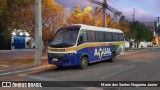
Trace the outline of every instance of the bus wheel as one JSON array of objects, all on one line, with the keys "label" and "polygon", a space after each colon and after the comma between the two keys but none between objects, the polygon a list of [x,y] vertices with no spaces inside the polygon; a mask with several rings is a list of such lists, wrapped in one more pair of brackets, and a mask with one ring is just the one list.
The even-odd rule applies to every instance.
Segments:
[{"label": "bus wheel", "polygon": [[88,58],[87,57],[83,57],[81,58],[80,67],[82,69],[86,69],[88,66]]},{"label": "bus wheel", "polygon": [[112,56],[110,59],[110,62],[114,62],[116,59],[115,60],[116,56],[116,52],[115,54],[113,51]]}]

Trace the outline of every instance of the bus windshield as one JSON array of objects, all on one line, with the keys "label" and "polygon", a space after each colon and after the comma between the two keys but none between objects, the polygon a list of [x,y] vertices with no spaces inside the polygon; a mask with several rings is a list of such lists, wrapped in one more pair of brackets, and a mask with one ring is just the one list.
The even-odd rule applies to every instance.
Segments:
[{"label": "bus windshield", "polygon": [[50,47],[57,48],[62,48],[74,46],[76,44],[76,40],[79,32],[80,27],[71,27],[67,28],[63,28],[59,29],[55,35],[55,36],[51,43]]}]

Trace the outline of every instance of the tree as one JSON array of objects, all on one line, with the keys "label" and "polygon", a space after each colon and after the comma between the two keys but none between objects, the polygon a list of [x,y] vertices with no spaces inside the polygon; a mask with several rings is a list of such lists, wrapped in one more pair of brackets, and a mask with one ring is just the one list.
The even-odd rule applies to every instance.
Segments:
[{"label": "tree", "polygon": [[[107,14],[106,17],[106,28],[117,28],[118,30],[118,23],[113,20],[113,18],[111,18],[110,14]],[[101,17],[100,16],[96,23],[96,26],[98,26],[102,27],[103,25],[102,20],[104,19]]]},{"label": "tree", "polygon": [[[130,24],[129,23],[125,21],[125,16],[121,16],[119,20],[118,28],[123,31],[123,32],[126,36],[127,37],[129,36],[127,36],[128,34],[130,28],[129,27]],[[126,38],[126,39],[127,39],[127,38]]]},{"label": "tree", "polygon": [[10,35],[8,34],[9,30],[7,29],[8,17],[8,11],[7,4],[7,0],[0,0],[0,34],[5,34]]},{"label": "tree", "polygon": [[64,15],[65,10],[64,7],[57,4],[52,0],[43,0],[42,5],[42,17],[43,33],[43,39],[44,47],[43,51],[45,51],[46,48],[51,41],[57,29],[61,28],[64,24],[65,14]]},{"label": "tree", "polygon": [[150,32],[149,29],[146,28],[145,25],[137,21],[136,21],[132,23],[131,24],[130,26],[131,30],[129,32],[130,38],[137,39],[135,40],[139,42],[142,41],[151,41],[153,37],[151,30]]},{"label": "tree", "polygon": [[[85,24],[89,25],[102,27],[103,26],[102,19],[103,21],[102,14],[102,9],[100,9],[97,7],[96,6],[95,10],[91,10],[93,9],[90,7],[83,8],[85,9],[82,11],[79,6],[75,6],[77,7],[75,9],[67,19],[67,21],[68,25],[75,24]],[[115,17],[113,18],[111,18],[110,14],[107,14],[106,17],[106,27],[109,28],[115,28],[120,29],[123,27],[121,26],[123,25],[125,25],[127,24],[123,22],[123,23],[124,24],[115,22]],[[122,28],[126,31],[127,33],[128,28],[126,27]],[[119,15],[121,13],[119,12],[115,13]],[[125,29],[124,28],[127,28],[127,30]],[[120,24],[121,24],[123,24],[122,25],[119,25]]]},{"label": "tree", "polygon": [[[10,18],[9,23],[10,29],[19,29],[28,31],[33,38],[35,37],[35,11],[34,6],[35,0],[7,0],[9,1],[8,5],[10,13]],[[43,51],[47,50],[46,49],[46,48],[52,39],[56,30],[63,26],[64,24],[64,15],[65,10],[64,7],[59,5],[54,2],[54,0],[42,0],[42,23],[43,41],[44,47]]]},{"label": "tree", "polygon": [[92,16],[91,15],[92,9],[93,8],[89,7],[84,8],[83,12],[79,7],[80,6],[76,6],[76,8],[75,9],[67,19],[67,21],[68,25],[75,24],[81,24],[94,25]]},{"label": "tree", "polygon": [[9,25],[10,30],[16,29],[19,30],[17,29],[23,30],[27,30],[33,38],[34,36],[35,21],[34,6],[34,1],[36,0],[8,0],[9,16],[8,27]]},{"label": "tree", "polygon": [[8,22],[9,18],[8,19],[9,11],[7,5],[7,0],[0,0],[0,37],[2,37],[0,43],[1,49],[10,49],[11,45],[10,47],[11,43],[11,32],[8,28],[8,24],[7,26]]},{"label": "tree", "polygon": [[[92,10],[92,14],[94,25],[95,26],[97,26],[102,27],[103,25],[102,20],[103,22],[102,13],[102,9],[99,9],[97,6],[93,12]],[[118,24],[115,20],[114,22],[114,18],[111,18],[110,14],[106,14],[106,27],[109,28],[118,28]]]},{"label": "tree", "polygon": [[92,11],[92,8],[91,7],[88,7],[84,8],[82,15],[82,23],[85,24],[90,25],[94,25],[93,18],[91,15]]},{"label": "tree", "polygon": [[79,5],[78,7],[77,5],[75,9],[67,19],[67,21],[68,25],[75,24],[82,23],[82,12],[80,8],[79,9]]},{"label": "tree", "polygon": [[0,0],[0,49],[10,49],[11,47],[11,32],[8,28],[9,14],[8,4],[7,0]]},{"label": "tree", "polygon": [[102,27],[103,26],[102,21],[103,20],[102,17],[102,9],[99,9],[97,6],[94,11],[92,11],[93,22],[95,26],[99,26]]}]

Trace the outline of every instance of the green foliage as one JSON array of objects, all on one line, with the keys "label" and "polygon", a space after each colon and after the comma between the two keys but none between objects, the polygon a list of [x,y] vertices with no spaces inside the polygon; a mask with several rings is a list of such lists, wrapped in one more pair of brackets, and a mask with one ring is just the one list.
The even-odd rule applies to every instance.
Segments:
[{"label": "green foliage", "polygon": [[8,38],[9,39],[11,35],[11,33],[8,29],[8,24],[7,26],[8,22],[9,17],[8,19],[9,11],[7,5],[7,0],[0,0],[0,34],[8,35],[7,36],[6,40]]},{"label": "green foliage", "polygon": [[13,10],[18,8],[22,8],[34,5],[35,0],[7,0],[8,6],[11,10]]},{"label": "green foliage", "polygon": [[35,15],[34,17],[34,12],[33,12],[34,10],[34,6],[33,8],[34,2],[36,0],[6,0],[8,1],[7,6],[8,6],[9,14],[8,19],[9,17],[8,26],[11,30],[16,29],[27,30],[25,29],[29,30],[30,34],[31,33],[31,29],[34,29],[34,25],[33,24],[35,23],[31,23],[35,21],[34,19]]},{"label": "green foliage", "polygon": [[118,26],[119,25],[118,29],[122,30],[124,34],[128,37],[127,35],[128,35],[129,30],[129,26],[130,24],[129,23],[125,21],[125,16],[121,16],[119,20]]},{"label": "green foliage", "polygon": [[129,33],[128,37],[131,39],[132,38],[137,40],[135,41],[151,41],[153,37],[152,32],[148,29],[145,27],[145,25],[137,21],[130,24],[130,29],[128,35]]}]

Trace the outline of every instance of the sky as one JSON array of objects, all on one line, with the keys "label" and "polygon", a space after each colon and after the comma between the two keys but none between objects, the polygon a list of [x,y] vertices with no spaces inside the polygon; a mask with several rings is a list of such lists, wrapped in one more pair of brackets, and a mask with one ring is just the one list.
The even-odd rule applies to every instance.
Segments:
[{"label": "sky", "polygon": [[[127,19],[132,20],[133,18],[132,16],[134,11],[133,8],[135,8],[135,20],[137,20],[141,22],[150,22],[157,21],[157,17],[160,17],[160,0],[107,0],[108,5],[112,6],[113,7],[117,10],[121,11],[125,16]],[[70,7],[71,10],[75,10],[73,9],[75,8],[77,4],[78,5],[82,8],[86,7],[87,6],[95,7],[98,5],[89,2],[86,0],[55,0],[56,2],[61,4],[65,6],[66,7]],[[104,0],[95,0],[101,2]],[[111,12],[107,11],[105,12],[109,13]]]}]

